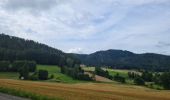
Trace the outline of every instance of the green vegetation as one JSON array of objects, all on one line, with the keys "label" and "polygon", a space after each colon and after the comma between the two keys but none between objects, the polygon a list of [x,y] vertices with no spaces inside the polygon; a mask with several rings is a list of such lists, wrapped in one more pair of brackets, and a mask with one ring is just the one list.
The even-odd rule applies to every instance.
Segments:
[{"label": "green vegetation", "polygon": [[110,49],[112,50],[100,51],[98,51],[94,53],[90,54],[75,54],[78,59],[84,64],[88,66],[97,66],[95,67],[109,66],[114,69],[136,69],[134,70],[142,69],[150,71],[165,71],[170,70],[170,56],[163,55],[159,54],[150,53],[140,54],[136,54],[132,52],[128,51],[120,50],[114,50]]},{"label": "green vegetation", "polygon": [[113,78],[110,74],[109,76],[109,72],[107,70],[103,70],[103,69],[99,67],[95,67],[95,74],[101,76],[111,79]]},{"label": "green vegetation", "polygon": [[116,74],[120,74],[118,75],[126,78],[128,78],[128,72],[131,70],[124,70],[112,69],[106,69],[109,73],[110,75],[115,76]]},{"label": "green vegetation", "polygon": [[3,34],[0,34],[0,61],[4,60],[12,62],[16,60],[29,60],[37,62],[39,64],[55,65],[64,66],[66,61],[69,59],[71,59],[75,62],[79,64],[80,63],[78,59],[76,59],[71,55],[64,53],[63,52],[59,50],[48,46],[44,44],[39,43],[31,40],[28,40],[16,37]]},{"label": "green vegetation", "polygon": [[3,79],[18,79],[19,75],[19,73],[15,72],[0,72],[0,78]]},{"label": "green vegetation", "polygon": [[145,82],[143,78],[139,77],[135,77],[134,79],[134,83],[137,85],[145,85]]},{"label": "green vegetation", "polygon": [[114,80],[122,83],[126,83],[125,78],[126,77],[121,76],[118,74],[116,74],[113,78]]},{"label": "green vegetation", "polygon": [[42,69],[38,71],[38,79],[43,80],[47,80],[48,78],[48,71],[46,70],[42,70]]},{"label": "green vegetation", "polygon": [[12,95],[19,96],[19,97],[23,97],[33,100],[62,100],[58,98],[53,98],[46,96],[33,93],[24,91],[22,90],[18,90],[10,88],[4,87],[0,87],[0,92]]},{"label": "green vegetation", "polygon": [[74,79],[71,77],[67,75],[61,73],[61,71],[60,67],[53,65],[37,65],[37,70],[47,70],[49,74],[49,76],[53,75],[54,77],[52,78],[54,79],[46,80],[52,82],[57,82],[72,83],[80,83],[78,82],[82,83],[80,82],[85,82],[87,81],[82,81]]}]

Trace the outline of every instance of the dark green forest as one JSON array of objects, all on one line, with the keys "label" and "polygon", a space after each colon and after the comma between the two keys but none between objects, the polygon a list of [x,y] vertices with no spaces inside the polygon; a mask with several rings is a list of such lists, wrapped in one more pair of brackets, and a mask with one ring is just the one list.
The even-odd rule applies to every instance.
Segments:
[{"label": "dark green forest", "polygon": [[12,62],[16,60],[25,60],[34,61],[38,64],[58,65],[61,66],[68,66],[68,60],[72,61],[69,63],[74,63],[73,65],[82,63],[83,64],[90,66],[108,66],[112,68],[119,69],[142,69],[156,71],[169,71],[170,69],[170,56],[163,55],[159,54],[149,53],[141,54],[137,54],[127,51],[119,50],[115,50],[99,51],[88,55],[86,54],[69,54],[65,53],[60,50],[50,47],[47,45],[36,42],[31,40],[27,40],[20,38],[3,34],[0,34],[0,61],[8,61]]},{"label": "dark green forest", "polygon": [[156,71],[166,71],[170,70],[170,56],[163,55],[159,54],[150,53],[140,54],[136,54],[128,51],[118,50],[108,50],[106,51],[99,51],[88,55],[86,54],[75,54],[76,57],[84,64],[90,66],[110,66],[111,68],[120,69],[142,69]]},{"label": "dark green forest", "polygon": [[43,64],[54,65],[64,66],[66,64],[66,60],[69,59],[73,59],[73,62],[78,64],[80,63],[79,60],[76,59],[71,56],[71,55],[63,53],[63,52],[59,50],[48,46],[44,44],[39,43],[31,40],[27,40],[20,38],[3,34],[0,34],[0,61],[8,61],[12,62],[16,60],[25,60],[34,61],[39,64]]}]

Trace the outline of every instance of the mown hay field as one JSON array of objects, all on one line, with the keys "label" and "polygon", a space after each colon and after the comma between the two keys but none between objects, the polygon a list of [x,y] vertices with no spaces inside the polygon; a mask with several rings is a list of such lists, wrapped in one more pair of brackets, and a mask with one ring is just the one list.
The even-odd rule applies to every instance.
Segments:
[{"label": "mown hay field", "polygon": [[55,97],[60,98],[64,100],[170,100],[170,91],[162,90],[161,91],[157,90],[150,89],[138,86],[126,85],[117,84],[99,83],[82,83],[72,84],[56,83],[40,82],[26,81],[7,79],[0,79],[0,86],[3,87],[11,88],[19,90],[23,90],[27,92],[30,92],[38,94],[45,95],[51,97]]}]

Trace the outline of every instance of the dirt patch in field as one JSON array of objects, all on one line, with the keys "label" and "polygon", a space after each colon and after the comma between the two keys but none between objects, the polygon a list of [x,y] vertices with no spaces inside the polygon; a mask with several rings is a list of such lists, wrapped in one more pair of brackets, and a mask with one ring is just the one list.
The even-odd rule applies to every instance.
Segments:
[{"label": "dirt patch in field", "polygon": [[113,81],[107,78],[101,76],[95,75],[95,76],[96,81],[103,82],[113,82]]}]

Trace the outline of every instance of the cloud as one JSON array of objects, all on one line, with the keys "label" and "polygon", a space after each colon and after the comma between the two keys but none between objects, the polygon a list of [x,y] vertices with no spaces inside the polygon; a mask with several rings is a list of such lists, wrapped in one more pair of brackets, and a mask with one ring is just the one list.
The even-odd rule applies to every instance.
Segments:
[{"label": "cloud", "polygon": [[[170,21],[170,0],[106,0],[44,0],[0,0],[0,28],[1,32],[21,37],[28,39],[32,39],[49,45],[58,48],[67,52],[78,52],[89,53],[93,52],[97,50],[116,49],[120,49],[129,50],[136,52],[155,52],[159,53],[164,51],[162,48],[155,50],[156,46],[159,41],[163,41],[168,44],[169,43]],[[170,50],[168,47],[166,51]]]},{"label": "cloud", "polygon": [[68,53],[79,53],[79,54],[83,53],[82,50],[83,52],[82,48],[72,48],[70,49],[69,49]]},{"label": "cloud", "polygon": [[57,1],[55,0],[3,0],[2,3],[3,1],[3,5],[2,7],[8,10],[13,11],[27,10],[33,12],[39,13],[41,11],[47,10],[55,6],[56,6],[58,0]]}]

